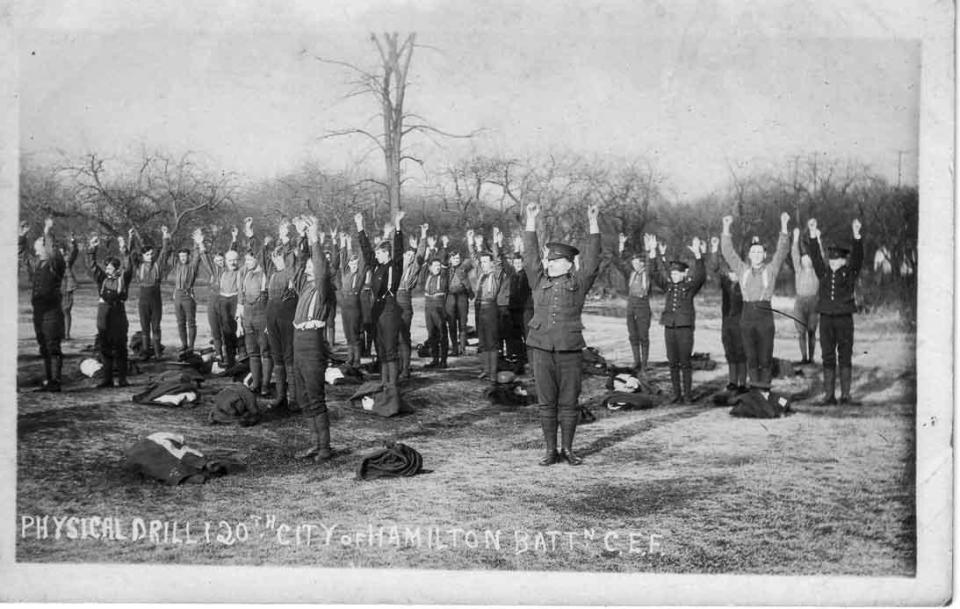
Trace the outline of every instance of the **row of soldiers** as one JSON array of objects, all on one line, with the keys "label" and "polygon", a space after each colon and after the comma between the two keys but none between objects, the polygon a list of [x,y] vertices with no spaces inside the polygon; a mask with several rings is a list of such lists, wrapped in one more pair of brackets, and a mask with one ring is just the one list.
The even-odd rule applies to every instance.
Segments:
[{"label": "row of soldiers", "polygon": [[[112,386],[114,371],[125,386],[127,322],[124,303],[134,277],[140,284],[139,311],[146,355],[159,356],[160,279],[172,274],[181,351],[193,350],[196,334],[194,285],[202,262],[209,276],[208,313],[214,345],[228,367],[234,362],[239,334],[244,340],[255,390],[265,394],[275,369],[277,392],[274,406],[296,402],[311,418],[315,441],[302,455],[325,460],[330,454],[322,371],[330,359],[334,313],[339,304],[350,364],[359,365],[365,331],[372,333],[384,383],[395,387],[399,377],[409,376],[411,293],[418,283],[424,287],[428,342],[434,354],[430,367],[445,367],[449,340],[454,354],[464,354],[467,307],[473,297],[483,370],[481,377],[494,378],[501,349],[519,355],[530,349],[545,426],[549,461],[580,462],[572,452],[574,393],[579,396],[580,350],[584,347],[580,317],[583,302],[601,266],[596,207],[587,210],[592,234],[583,261],[575,247],[553,242],[540,250],[535,238],[537,206],[527,209],[527,223],[510,256],[503,251],[504,234],[495,229],[489,248],[480,235],[467,232],[467,260],[442,236],[439,242],[428,234],[429,225],[420,225],[420,237],[404,242],[398,214],[375,248],[369,243],[361,213],[354,216],[360,252],[354,252],[350,236],[333,231],[327,246],[314,218],[280,222],[276,241],[269,235],[257,240],[249,217],[244,223],[241,267],[237,228],[225,254],[209,254],[201,230],[193,233],[194,247],[171,252],[169,231],[164,228],[158,257],[149,245],[134,246],[135,230],[119,240],[120,257],[108,257],[102,267],[97,259],[98,237],[90,238],[86,263],[99,289],[98,338],[106,371],[102,386]],[[757,238],[748,247],[745,262],[734,250],[730,233],[731,216],[724,218],[722,235],[711,240],[711,266],[723,285],[723,340],[732,386],[743,389],[747,375],[754,389],[769,392],[774,330],[771,300],[776,276],[786,255],[788,214],[784,214],[775,254],[768,262],[765,247]],[[645,370],[649,353],[650,287],[656,285],[666,294],[662,318],[675,401],[688,401],[695,316],[692,300],[705,281],[706,243],[695,238],[689,247],[694,257],[693,273],[682,259],[665,260],[666,246],[647,234],[642,248],[627,255],[623,235],[616,261],[628,285],[628,331],[638,373]],[[828,404],[833,402],[836,356],[840,358],[841,400],[849,402],[853,288],[862,259],[858,221],[854,221],[854,260],[848,267],[844,248],[831,245],[825,265],[815,220],[810,222],[805,247],[818,280],[818,300]],[[43,390],[59,391],[63,327],[61,283],[77,248],[73,239],[67,256],[55,247],[48,219],[31,260],[35,328],[48,375]],[[557,414],[567,422],[563,450],[555,451]],[[369,290],[369,317],[364,314],[364,292]],[[21,229],[21,252],[26,252],[26,228]]]}]

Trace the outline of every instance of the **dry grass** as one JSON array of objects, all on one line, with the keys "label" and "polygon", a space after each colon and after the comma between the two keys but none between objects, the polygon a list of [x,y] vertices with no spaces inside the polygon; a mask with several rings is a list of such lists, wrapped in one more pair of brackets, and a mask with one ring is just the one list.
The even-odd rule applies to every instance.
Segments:
[{"label": "dry grass", "polygon": [[[205,522],[212,523],[212,541],[193,545],[121,541],[18,538],[19,561],[136,562],[226,564],[305,564],[329,566],[481,569],[897,575],[913,575],[915,564],[913,335],[893,330],[884,316],[858,318],[855,391],[867,401],[861,408],[822,408],[800,403],[794,416],[778,420],[740,420],[707,405],[665,406],[642,412],[596,412],[599,420],[578,430],[577,444],[586,458],[584,467],[539,467],[539,426],[535,407],[513,409],[491,406],[482,399],[475,357],[459,358],[448,374],[422,372],[404,389],[417,414],[386,420],[351,410],[344,402],[350,388],[330,388],[329,399],[336,412],[332,433],[339,456],[324,466],[296,462],[291,455],[308,437],[300,419],[278,417],[251,428],[207,426],[207,405],[185,410],[133,405],[129,398],[134,391],[84,389],[53,397],[23,392],[18,403],[18,516],[113,516],[128,524],[135,517],[170,521],[190,522],[194,539]],[[161,430],[178,431],[198,448],[243,459],[248,469],[198,486],[168,487],[138,479],[122,469],[122,451],[139,436]],[[354,472],[362,455],[390,439],[400,439],[419,450],[432,473],[401,480],[354,481]],[[586,318],[588,341],[622,363],[629,359],[621,320],[590,315]],[[722,360],[716,297],[700,298],[696,348]],[[21,379],[37,373],[27,302],[21,295]],[[276,524],[313,524],[311,544],[279,544]],[[777,356],[798,359],[791,321],[778,319]],[[778,381],[780,390],[799,395],[820,389],[815,367],[806,376]],[[230,545],[216,541],[220,521],[248,524],[249,539]],[[92,301],[80,297],[74,335],[92,339]],[[708,389],[723,383],[724,365],[713,372],[696,372],[694,384]],[[462,532],[454,549],[448,529],[480,531],[476,547],[467,547]],[[587,377],[584,400],[604,394],[602,378]],[[662,333],[656,325],[651,331],[653,359],[663,359]],[[164,319],[165,343],[175,343],[175,322],[169,311]],[[630,552],[629,533],[635,533],[635,549],[647,549],[654,534],[662,552]],[[482,532],[500,530],[500,548],[487,547]],[[341,535],[360,531],[363,543],[343,543]],[[402,535],[420,527],[420,547]],[[441,548],[427,531],[435,526],[443,532]],[[327,545],[320,525],[337,527]],[[424,336],[420,315],[416,316],[414,337]],[[209,381],[208,396],[226,381]],[[550,537],[549,531],[570,532],[572,537]],[[400,544],[389,537],[396,525]],[[206,326],[201,306],[201,341]],[[261,519],[275,516],[273,528]],[[80,341],[66,347],[76,353]]]}]

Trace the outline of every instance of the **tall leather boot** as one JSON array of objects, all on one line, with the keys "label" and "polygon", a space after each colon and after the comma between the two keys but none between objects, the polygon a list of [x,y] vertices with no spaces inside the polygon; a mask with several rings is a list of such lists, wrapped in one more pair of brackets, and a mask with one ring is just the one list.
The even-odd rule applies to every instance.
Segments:
[{"label": "tall leather boot", "polygon": [[[582,464],[582,459],[574,453],[572,447],[576,429],[577,419],[570,416],[564,416],[560,419],[561,439],[561,458],[565,459],[570,466],[576,466]],[[576,416],[579,417],[579,412],[575,412]]]},{"label": "tall leather boot", "polygon": [[824,367],[823,373],[824,381],[824,397],[820,404],[825,406],[838,404],[835,397],[835,390],[836,372],[835,368],[829,367]]},{"label": "tall leather boot", "polygon": [[814,359],[816,343],[816,336],[815,332],[807,332],[808,345],[809,357],[809,362],[812,363]]},{"label": "tall leather boot", "polygon": [[799,343],[801,355],[801,363],[809,363],[808,349],[808,345],[807,338],[804,334],[800,334],[799,339]]},{"label": "tall leather boot", "polygon": [[683,400],[681,387],[680,372],[679,368],[671,366],[670,369],[670,377],[674,396],[671,402],[675,404],[682,403]]},{"label": "tall leather boot", "polygon": [[692,370],[688,368],[682,368],[681,371],[683,395],[684,404],[693,404],[692,389]]},{"label": "tall leather boot", "polygon": [[186,325],[178,323],[178,331],[181,347],[180,352],[186,352],[187,348],[188,341]]},{"label": "tall leather boot", "polygon": [[300,459],[311,459],[315,457],[319,454],[320,450],[319,446],[321,441],[318,417],[314,416],[308,418],[312,440],[311,444],[305,448],[295,453],[295,458]]},{"label": "tall leather boot", "polygon": [[98,388],[106,388],[113,387],[114,365],[114,358],[104,356],[102,359],[103,369],[103,379],[95,386]]},{"label": "tall leather boot", "polygon": [[263,356],[261,357],[262,367],[262,377],[260,395],[264,397],[269,397],[270,393],[269,391],[270,383],[274,366],[272,357]]},{"label": "tall leather boot", "polygon": [[543,458],[540,459],[539,465],[544,466],[548,466],[556,463],[560,460],[560,456],[557,450],[557,442],[558,422],[556,418],[547,418],[541,415],[541,426],[546,448],[546,452]]},{"label": "tall leather boot", "polygon": [[188,351],[192,352],[195,347],[195,342],[197,333],[197,329],[195,325],[187,327],[187,337],[188,335],[187,347]]},{"label": "tall leather boot", "polygon": [[855,400],[851,397],[850,392],[852,381],[852,367],[843,367],[839,369],[840,376],[841,396],[839,402],[842,405],[861,405],[861,402]]},{"label": "tall leather boot", "polygon": [[155,359],[157,360],[161,360],[162,356],[161,331],[157,328],[154,338],[153,343]]},{"label": "tall leather boot", "polygon": [[315,417],[317,433],[317,452],[313,459],[317,463],[328,460],[334,456],[330,446],[330,436],[329,413],[325,412]]},{"label": "tall leather boot", "polygon": [[51,356],[47,355],[43,355],[44,371],[44,380],[42,384],[42,388],[45,389],[49,386],[52,380],[52,361]]},{"label": "tall leather boot", "polygon": [[400,378],[403,380],[409,380],[411,375],[410,371],[411,359],[411,346],[406,344],[398,344]]},{"label": "tall leather boot", "polygon": [[649,365],[649,343],[643,344],[642,342],[641,347],[641,354],[642,358],[641,367],[641,373],[646,373]]},{"label": "tall leather boot", "polygon": [[286,368],[278,362],[277,366],[275,367],[276,379],[276,396],[269,404],[270,409],[284,407],[287,403],[287,381]]},{"label": "tall leather boot", "polygon": [[248,359],[250,370],[252,377],[252,384],[250,388],[253,393],[256,394],[260,392],[262,385],[262,363],[259,355],[251,355]]},{"label": "tall leather boot", "polygon": [[640,374],[642,371],[642,360],[640,350],[640,344],[630,344],[633,357],[633,367],[636,374]]}]

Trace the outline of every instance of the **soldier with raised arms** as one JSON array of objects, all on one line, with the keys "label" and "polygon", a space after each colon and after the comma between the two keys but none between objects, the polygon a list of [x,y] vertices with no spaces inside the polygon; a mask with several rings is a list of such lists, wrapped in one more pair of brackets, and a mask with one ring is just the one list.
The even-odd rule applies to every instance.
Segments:
[{"label": "soldier with raised arms", "polygon": [[[539,462],[546,467],[564,459],[571,465],[581,465],[582,459],[573,452],[573,441],[580,412],[579,406],[582,378],[582,349],[586,346],[583,336],[582,311],[587,294],[595,281],[599,270],[601,244],[597,205],[590,205],[587,210],[589,233],[586,250],[579,269],[574,269],[574,260],[580,251],[569,245],[555,242],[546,244],[546,258],[541,267],[541,252],[536,232],[536,220],[541,211],[538,205],[532,204],[527,207],[524,240],[524,267],[530,281],[534,302],[534,315],[530,322],[527,343],[533,354],[534,373],[540,406],[541,425],[546,446],[546,454]],[[557,453],[557,437],[558,423],[561,431],[561,452]]]}]

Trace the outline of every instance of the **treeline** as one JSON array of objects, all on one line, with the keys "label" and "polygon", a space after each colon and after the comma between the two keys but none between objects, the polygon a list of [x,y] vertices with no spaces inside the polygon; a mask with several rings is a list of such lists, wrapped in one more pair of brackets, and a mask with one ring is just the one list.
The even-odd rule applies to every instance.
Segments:
[{"label": "treeline", "polygon": [[[817,217],[826,241],[849,241],[851,220],[862,219],[866,259],[860,295],[865,308],[888,304],[900,308],[908,319],[915,318],[918,199],[917,188],[892,185],[859,162],[825,162],[821,158],[785,160],[781,167],[740,174],[732,171],[727,187],[694,201],[679,201],[667,179],[644,161],[613,161],[573,155],[555,155],[523,159],[478,156],[461,160],[417,177],[421,185],[405,191],[403,202],[410,224],[430,223],[432,233],[446,234],[460,243],[469,228],[489,234],[496,225],[510,237],[520,230],[524,206],[533,201],[544,207],[542,242],[552,239],[578,241],[587,234],[585,207],[594,201],[600,205],[605,257],[615,254],[620,232],[628,236],[628,246],[641,243],[643,232],[656,233],[678,257],[689,254],[685,247],[695,235],[705,239],[719,233],[722,215],[735,215],[734,234],[737,244],[757,234],[771,249],[776,241],[780,212],[787,211],[795,218],[791,227]],[[83,236],[96,232],[107,243],[134,225],[148,240],[167,224],[175,241],[186,241],[194,228],[203,228],[216,247],[225,245],[229,227],[239,226],[246,215],[254,218],[259,231],[272,232],[280,219],[307,213],[317,216],[325,228],[350,229],[353,214],[362,210],[376,227],[389,221],[389,201],[378,177],[355,171],[330,171],[308,163],[285,175],[252,183],[203,163],[197,155],[142,151],[136,159],[107,159],[93,153],[52,166],[23,162],[20,177],[20,217],[37,227],[48,214]],[[618,290],[622,281],[616,273],[605,272],[596,284],[599,291]],[[792,292],[792,272],[789,261],[780,276],[780,293]],[[882,248],[889,272],[873,272],[874,256]]]}]

